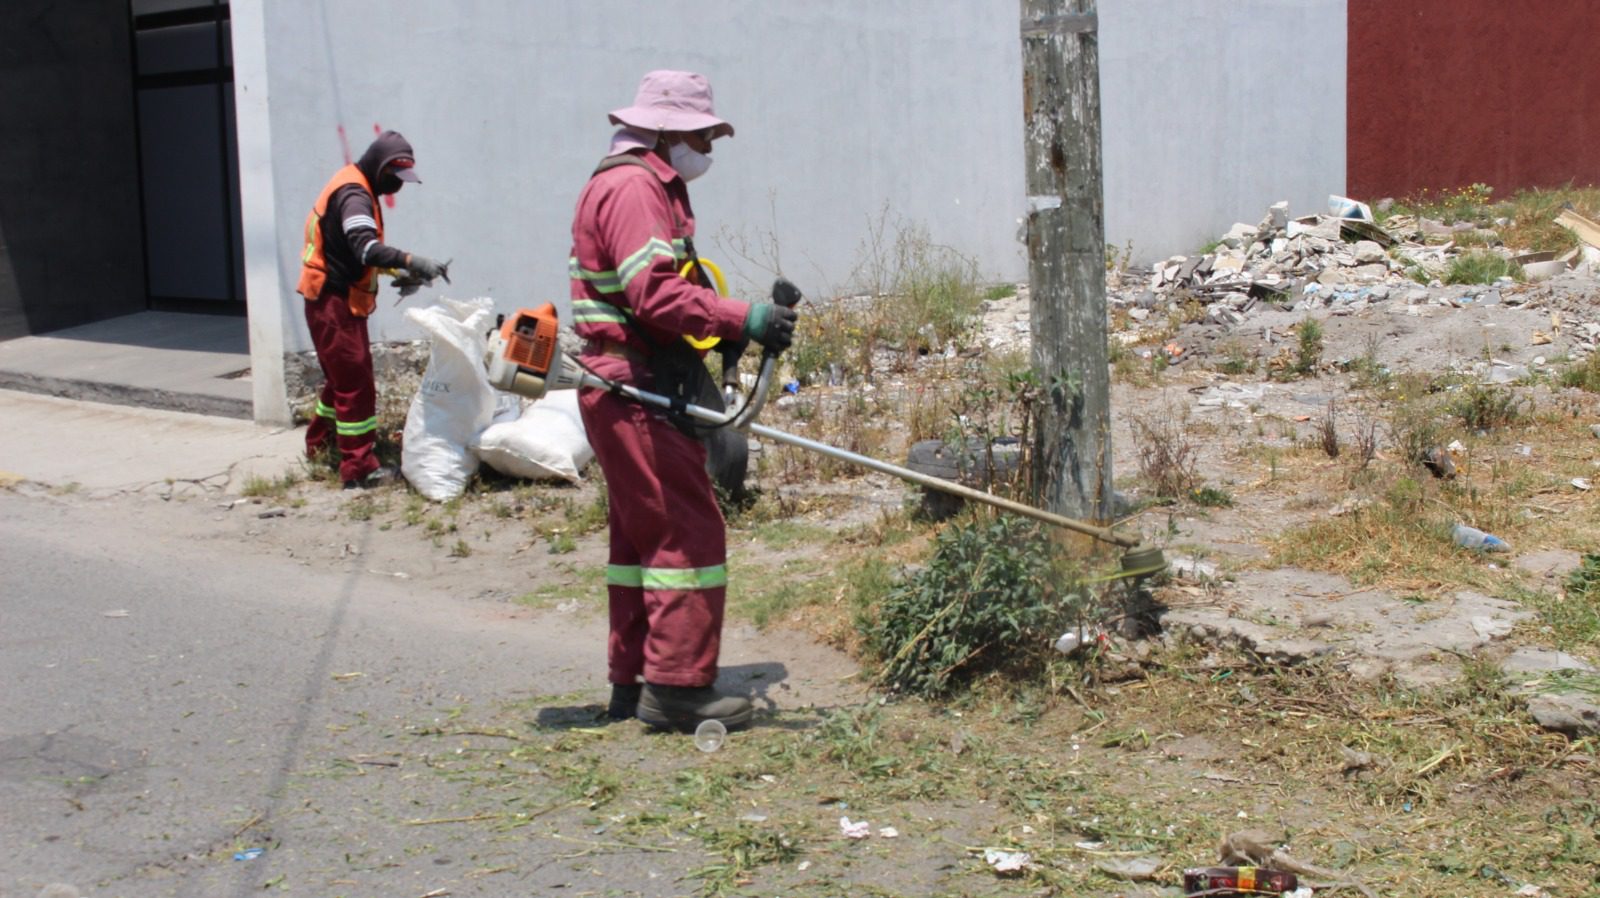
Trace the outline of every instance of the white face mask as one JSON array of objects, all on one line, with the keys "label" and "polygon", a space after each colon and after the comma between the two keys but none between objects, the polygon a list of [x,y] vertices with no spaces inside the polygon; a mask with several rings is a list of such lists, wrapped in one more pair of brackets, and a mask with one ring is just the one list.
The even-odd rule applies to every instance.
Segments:
[{"label": "white face mask", "polygon": [[669,151],[670,164],[679,174],[686,183],[701,176],[710,168],[712,161],[710,156],[694,150],[685,143],[679,143],[670,146]]}]

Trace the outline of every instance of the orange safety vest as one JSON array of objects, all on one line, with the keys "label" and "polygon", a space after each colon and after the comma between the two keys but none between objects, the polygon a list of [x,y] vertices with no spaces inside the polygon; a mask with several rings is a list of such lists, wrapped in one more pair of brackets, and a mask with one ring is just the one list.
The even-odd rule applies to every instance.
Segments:
[{"label": "orange safety vest", "polygon": [[[358,184],[372,199],[378,242],[383,242],[384,228],[381,206],[361,171],[353,164],[340,169],[323,189],[306,220],[306,243],[302,256],[303,267],[297,290],[309,302],[319,298],[327,278],[327,265],[323,249],[323,235],[320,223],[332,195],[345,185]],[[348,301],[350,312],[357,317],[367,317],[375,308],[379,285],[377,268],[369,266],[363,269],[359,282],[349,286]]]}]

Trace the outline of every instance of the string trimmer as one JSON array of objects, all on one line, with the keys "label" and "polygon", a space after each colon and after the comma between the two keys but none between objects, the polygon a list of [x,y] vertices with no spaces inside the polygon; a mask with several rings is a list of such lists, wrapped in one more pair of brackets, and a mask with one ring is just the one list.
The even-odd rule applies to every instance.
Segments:
[{"label": "string trimmer", "polygon": [[[711,426],[733,428],[779,443],[786,444],[1069,530],[1124,549],[1119,576],[1143,577],[1165,570],[1166,562],[1160,548],[1142,546],[1139,537],[1049,512],[963,485],[762,425],[755,421],[766,402],[779,353],[770,349],[764,351],[750,398],[727,413],[679,401],[596,375],[565,349],[556,308],[550,303],[535,309],[524,309],[501,319],[498,329],[490,335],[485,358],[490,382],[499,389],[537,400],[549,391],[587,387],[609,391],[640,403],[675,412]],[[782,278],[773,285],[773,302],[792,307],[802,298],[798,289]]]}]

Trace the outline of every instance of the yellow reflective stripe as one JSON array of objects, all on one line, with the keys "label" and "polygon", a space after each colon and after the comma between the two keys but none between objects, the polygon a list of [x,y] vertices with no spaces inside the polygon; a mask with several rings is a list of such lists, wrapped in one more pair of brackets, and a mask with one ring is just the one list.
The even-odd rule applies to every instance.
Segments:
[{"label": "yellow reflective stripe", "polygon": [[350,422],[336,421],[336,431],[339,435],[350,436],[361,435],[375,431],[377,426],[377,417],[372,417],[362,421]]},{"label": "yellow reflective stripe", "polygon": [[606,570],[606,581],[608,585],[627,587],[640,587],[643,583],[642,567],[635,565],[620,565],[608,564]]},{"label": "yellow reflective stripe", "polygon": [[654,258],[663,256],[675,261],[678,257],[671,244],[658,238],[651,238],[643,247],[625,259],[618,269],[621,286],[625,288],[633,278],[647,269]]},{"label": "yellow reflective stripe", "polygon": [[609,323],[626,324],[627,316],[623,310],[609,303],[597,300],[580,300],[572,300],[572,308],[575,323]]},{"label": "yellow reflective stripe", "polygon": [[325,404],[319,399],[316,405],[316,415],[320,417],[336,418],[336,412],[334,408]]},{"label": "yellow reflective stripe", "polygon": [[727,574],[725,564],[707,567],[686,569],[649,567],[642,568],[642,584],[645,589],[666,590],[683,590],[722,587],[727,585]]}]

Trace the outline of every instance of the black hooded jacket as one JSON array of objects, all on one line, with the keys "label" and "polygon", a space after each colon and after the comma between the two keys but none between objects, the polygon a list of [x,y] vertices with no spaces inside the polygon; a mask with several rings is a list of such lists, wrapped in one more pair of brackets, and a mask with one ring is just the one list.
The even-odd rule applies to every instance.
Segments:
[{"label": "black hooded jacket", "polygon": [[[321,221],[323,249],[328,274],[326,292],[344,295],[350,284],[359,281],[364,267],[399,268],[405,265],[408,254],[377,240],[376,213],[372,197],[357,185],[345,185],[335,192]],[[385,131],[375,139],[355,164],[376,192],[394,192],[380,184],[380,175],[385,165],[399,157],[415,157],[411,145],[397,132]]]}]

